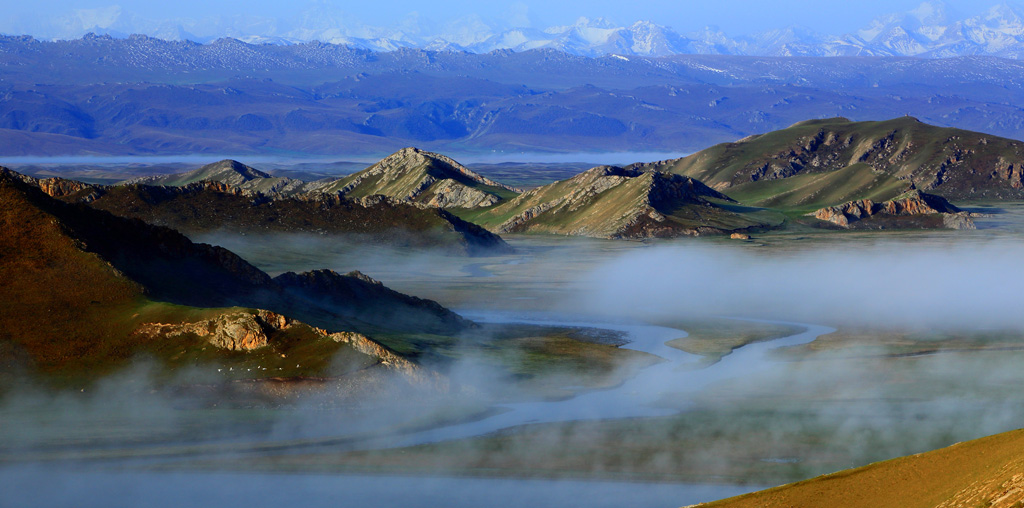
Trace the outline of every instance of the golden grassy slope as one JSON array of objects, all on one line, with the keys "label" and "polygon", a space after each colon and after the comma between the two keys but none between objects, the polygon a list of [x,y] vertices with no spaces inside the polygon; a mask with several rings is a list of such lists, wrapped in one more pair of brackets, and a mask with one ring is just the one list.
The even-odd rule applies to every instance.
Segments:
[{"label": "golden grassy slope", "polygon": [[895,459],[742,496],[700,505],[704,508],[769,508],[773,507],[914,508],[1019,508],[1024,506],[1024,430],[1017,430],[955,445],[935,451]]}]

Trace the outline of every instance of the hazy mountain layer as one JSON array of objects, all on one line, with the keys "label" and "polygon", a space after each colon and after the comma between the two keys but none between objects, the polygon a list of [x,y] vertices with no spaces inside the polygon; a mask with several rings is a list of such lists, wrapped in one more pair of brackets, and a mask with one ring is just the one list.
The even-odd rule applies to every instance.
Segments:
[{"label": "hazy mountain layer", "polygon": [[0,37],[0,69],[5,73],[0,89],[0,155],[209,153],[387,154],[407,145],[451,153],[471,151],[664,151],[684,153],[823,116],[843,116],[864,121],[908,113],[927,122],[1017,138],[1024,137],[1024,122],[1013,104],[1024,103],[1020,79],[1024,62],[988,57],[967,57],[935,60],[879,57],[819,58],[782,58],[699,55],[588,58],[551,50],[478,54],[416,50],[375,53],[322,44],[277,47],[224,42],[204,45],[135,38],[45,42]]},{"label": "hazy mountain layer", "polygon": [[228,33],[253,44],[287,45],[317,40],[371,51],[392,51],[403,47],[482,53],[503,50],[555,49],[578,55],[666,56],[681,53],[791,56],[796,55],[829,56],[857,55],[938,56],[977,54],[1019,57],[1024,43],[1024,23],[1020,9],[999,3],[977,14],[970,12],[967,17],[953,18],[944,2],[931,0],[910,11],[879,16],[855,33],[827,34],[803,27],[767,27],[751,35],[731,36],[713,27],[682,34],[656,20],[638,21],[624,27],[602,18],[580,18],[573,24],[558,26],[517,26],[486,21],[475,15],[443,24],[418,16],[404,19],[399,27],[367,27],[321,4],[310,8],[298,20],[251,18],[221,19],[207,23],[169,19],[145,21],[116,7],[81,11],[86,17],[73,16],[58,21],[62,33],[54,38],[77,38],[91,30],[123,37],[143,33],[171,40],[212,41]]}]

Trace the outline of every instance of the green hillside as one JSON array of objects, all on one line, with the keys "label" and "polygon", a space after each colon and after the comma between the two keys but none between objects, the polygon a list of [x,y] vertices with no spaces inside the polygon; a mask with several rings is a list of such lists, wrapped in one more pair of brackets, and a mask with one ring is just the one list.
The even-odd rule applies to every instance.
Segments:
[{"label": "green hillside", "polygon": [[784,129],[746,138],[733,143],[719,144],[686,157],[637,166],[696,178],[748,205],[808,211],[857,199],[888,200],[907,190],[911,184],[924,191],[952,199],[1024,199],[1024,143],[980,133],[928,125],[908,116],[886,121],[855,122],[842,118],[806,121]]},{"label": "green hillside", "polygon": [[463,216],[500,233],[523,232],[586,236],[604,238],[649,238],[722,233],[775,227],[783,222],[781,215],[768,211],[739,206],[728,197],[693,179],[669,174],[604,166],[592,169],[568,179],[528,191],[505,203],[477,213],[468,213]]}]

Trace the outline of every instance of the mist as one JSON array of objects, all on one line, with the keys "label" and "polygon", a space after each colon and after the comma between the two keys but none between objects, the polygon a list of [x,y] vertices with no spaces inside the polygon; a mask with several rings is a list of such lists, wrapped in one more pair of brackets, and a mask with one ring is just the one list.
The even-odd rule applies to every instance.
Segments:
[{"label": "mist", "polygon": [[1006,241],[974,242],[934,245],[921,242],[885,243],[867,247],[851,245],[793,252],[731,248],[722,245],[680,244],[640,249],[618,257],[594,270],[582,283],[580,308],[597,313],[649,318],[664,318],[681,315],[719,315],[802,321],[814,323],[982,329],[1001,328],[1024,329],[1024,314],[1017,312],[1016,300],[1024,283],[1024,272],[1017,267],[1024,256],[1024,244]]},{"label": "mist", "polygon": [[[542,506],[583,499],[595,507],[633,499],[644,506],[675,506],[714,499],[1024,427],[1024,372],[1018,367],[1024,318],[1016,313],[1015,294],[1024,281],[1017,267],[1024,245],[1006,241],[888,242],[866,247],[831,245],[795,250],[695,241],[642,243],[511,238],[516,253],[484,258],[457,257],[439,251],[353,244],[343,238],[308,235],[212,235],[202,240],[225,245],[269,272],[322,268],[363,271],[397,290],[438,300],[477,321],[598,329],[621,334],[615,343],[647,360],[608,373],[609,382],[594,388],[570,372],[551,371],[544,380],[561,389],[558,396],[536,390],[498,367],[533,361],[524,353],[492,351],[504,339],[488,337],[488,327],[451,343],[451,362],[423,365],[449,382],[449,390],[419,390],[400,377],[381,375],[348,380],[351,397],[339,399],[337,391],[312,389],[272,402],[243,391],[216,392],[216,370],[208,366],[168,378],[144,359],[80,392],[22,389],[0,400],[0,423],[6,431],[0,449],[9,465],[0,470],[0,483],[27,494],[27,487],[54,477],[66,492],[91,495],[112,484],[149,486],[145,489],[117,490],[126,498],[150,500],[161,484],[187,486],[228,504],[255,502],[256,484],[277,483],[281,500],[301,488],[329,500],[343,491],[355,503],[388,505],[430,504],[454,491],[465,492],[466,505],[496,504],[495,492],[518,492]],[[687,336],[686,320],[712,317],[767,320],[796,327],[794,334],[745,345],[713,362],[663,345],[666,341]],[[853,328],[869,338],[916,331],[899,344],[954,335],[975,339],[970,351],[938,341],[921,353],[902,354],[884,342],[849,345],[828,338]],[[109,469],[91,476],[81,473],[70,459]],[[481,471],[508,476],[500,481],[461,477]],[[148,464],[144,472],[123,472],[128,464]],[[524,474],[557,477],[561,480],[522,480]],[[207,475],[193,472],[197,464],[222,472]],[[986,349],[989,336],[1000,338],[1000,348]],[[619,480],[667,482],[656,487]],[[565,481],[566,472],[594,481]],[[305,471],[301,481],[280,471]],[[74,498],[52,496],[58,506]],[[353,476],[368,471],[384,473],[373,477]]]}]

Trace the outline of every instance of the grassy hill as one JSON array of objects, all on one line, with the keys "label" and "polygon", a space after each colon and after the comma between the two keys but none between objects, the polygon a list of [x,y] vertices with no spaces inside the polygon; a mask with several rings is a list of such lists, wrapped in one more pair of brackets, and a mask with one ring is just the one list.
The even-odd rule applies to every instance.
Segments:
[{"label": "grassy hill", "polygon": [[789,508],[831,506],[850,508],[951,508],[955,507],[1018,508],[1024,505],[1024,430],[1019,430],[954,445],[940,450],[899,458],[738,497],[699,505],[703,508],[760,508],[783,507]]},{"label": "grassy hill", "polygon": [[591,169],[573,177],[528,191],[507,202],[479,212],[463,213],[465,218],[501,233],[525,232],[574,235],[608,238],[648,238],[720,233],[773,227],[781,223],[781,216],[767,211],[738,206],[728,197],[693,179],[677,175],[604,166]]},{"label": "grassy hill", "polygon": [[781,130],[748,137],[736,142],[716,145],[683,158],[639,165],[644,168],[675,173],[699,179],[745,204],[756,206],[807,211],[860,199],[870,199],[879,202],[894,198],[914,184],[919,189],[951,199],[1024,199],[1024,143],[1000,137],[957,129],[930,126],[909,116],[885,121],[855,122],[842,118],[806,121]]}]

